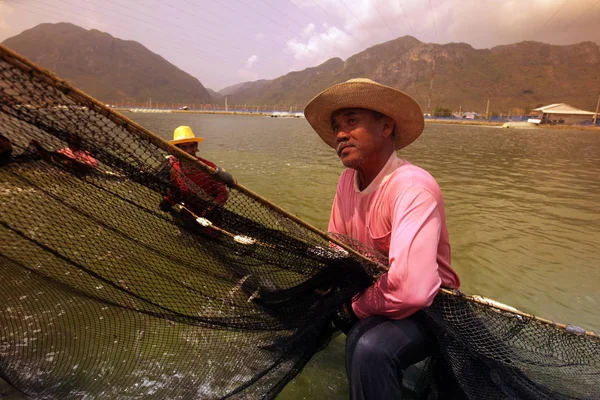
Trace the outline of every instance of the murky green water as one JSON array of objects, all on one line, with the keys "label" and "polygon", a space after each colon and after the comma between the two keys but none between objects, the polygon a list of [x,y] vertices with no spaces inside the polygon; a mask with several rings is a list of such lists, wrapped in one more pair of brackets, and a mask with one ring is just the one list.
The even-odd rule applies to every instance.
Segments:
[{"label": "murky green water", "polygon": [[[427,169],[436,177],[445,195],[454,266],[462,280],[462,290],[469,294],[479,294],[508,304],[527,312],[564,323],[569,323],[600,331],[600,221],[600,132],[569,130],[510,130],[490,127],[428,124],[422,137],[414,144],[400,153],[401,157]],[[342,168],[333,151],[323,144],[304,119],[185,114],[129,114],[128,116],[165,138],[170,139],[174,128],[179,125],[189,125],[206,140],[201,145],[201,155],[226,168],[243,185],[321,229],[325,229],[338,176]],[[281,395],[281,399],[347,398],[343,357],[343,335],[314,358],[305,370]]]},{"label": "murky green water", "polygon": [[[483,295],[546,318],[600,331],[600,225],[600,132],[568,130],[509,130],[490,127],[428,124],[422,137],[399,155],[427,169],[437,178],[445,195],[454,266],[462,280],[462,289],[465,293]],[[190,125],[198,135],[205,137],[200,154],[230,171],[241,184],[319,228],[325,229],[337,179],[342,168],[333,151],[320,141],[304,119],[184,114],[126,114],[164,138],[170,139],[174,128],[179,125]],[[307,367],[280,395],[280,399],[348,399],[345,374],[342,335],[314,357]]]}]

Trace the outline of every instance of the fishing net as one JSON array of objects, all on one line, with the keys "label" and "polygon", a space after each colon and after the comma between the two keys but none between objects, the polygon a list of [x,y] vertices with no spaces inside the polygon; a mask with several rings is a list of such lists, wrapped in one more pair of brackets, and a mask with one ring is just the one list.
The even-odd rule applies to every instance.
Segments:
[{"label": "fishing net", "polygon": [[[338,308],[383,273],[386,260],[346,238],[327,236],[185,154],[134,123],[0,45],[0,193],[2,250],[0,256],[0,378],[29,397],[44,399],[113,398],[273,398],[337,332],[331,321]],[[554,324],[525,314],[505,310],[457,293],[443,291],[426,313],[440,343],[413,395],[432,398],[447,395],[477,399],[526,398],[600,399],[600,342],[594,334]],[[222,193],[226,183],[225,195],[216,202],[214,193]]]}]

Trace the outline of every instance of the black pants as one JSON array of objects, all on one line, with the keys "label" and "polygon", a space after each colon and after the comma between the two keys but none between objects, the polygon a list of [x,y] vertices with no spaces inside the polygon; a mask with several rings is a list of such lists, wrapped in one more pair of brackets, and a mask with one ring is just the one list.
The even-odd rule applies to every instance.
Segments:
[{"label": "black pants", "polygon": [[355,324],[348,334],[345,348],[346,364],[346,370],[349,382],[351,400],[363,399],[378,400],[392,399],[397,400],[402,398],[402,384],[403,372],[407,367],[424,359],[431,354],[435,347],[435,340],[422,321],[422,314],[420,312],[401,320],[392,320],[378,316],[372,316],[362,320]]}]

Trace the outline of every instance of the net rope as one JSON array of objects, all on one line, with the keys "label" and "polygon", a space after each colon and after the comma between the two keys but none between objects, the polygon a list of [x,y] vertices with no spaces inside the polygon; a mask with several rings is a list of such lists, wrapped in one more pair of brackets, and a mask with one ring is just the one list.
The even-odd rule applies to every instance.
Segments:
[{"label": "net rope", "polygon": [[[338,308],[383,273],[387,260],[348,238],[326,235],[237,184],[229,185],[225,202],[217,202],[208,194],[224,186],[214,170],[166,143],[162,139],[0,45],[0,133],[5,139],[0,156],[1,255],[0,260],[0,377],[18,391],[35,399],[117,398],[273,398],[337,332],[331,321]],[[426,313],[439,342],[414,396],[433,399],[442,393],[454,393],[456,398],[489,399],[521,398],[600,399],[600,341],[595,334],[494,305],[480,299],[443,290]],[[180,161],[185,191],[175,194],[179,201],[163,210],[158,207],[165,196],[173,195],[173,159]],[[197,176],[206,177],[200,185]]]}]

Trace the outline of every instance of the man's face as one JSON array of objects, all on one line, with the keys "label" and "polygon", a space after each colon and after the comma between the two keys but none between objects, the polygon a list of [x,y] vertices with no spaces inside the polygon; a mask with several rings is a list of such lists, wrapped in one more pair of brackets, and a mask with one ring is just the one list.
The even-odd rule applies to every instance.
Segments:
[{"label": "man's face", "polygon": [[355,169],[359,169],[364,165],[380,155],[382,147],[389,141],[389,135],[394,124],[390,125],[391,118],[385,117],[381,119],[377,119],[372,111],[364,109],[355,108],[338,110],[332,114],[331,121],[332,130],[336,134],[337,146],[336,150],[339,158],[346,167]]},{"label": "man's face", "polygon": [[195,155],[198,150],[198,144],[197,142],[193,142],[191,143],[187,143],[175,145],[179,148],[185,152],[193,156],[195,156]]}]

